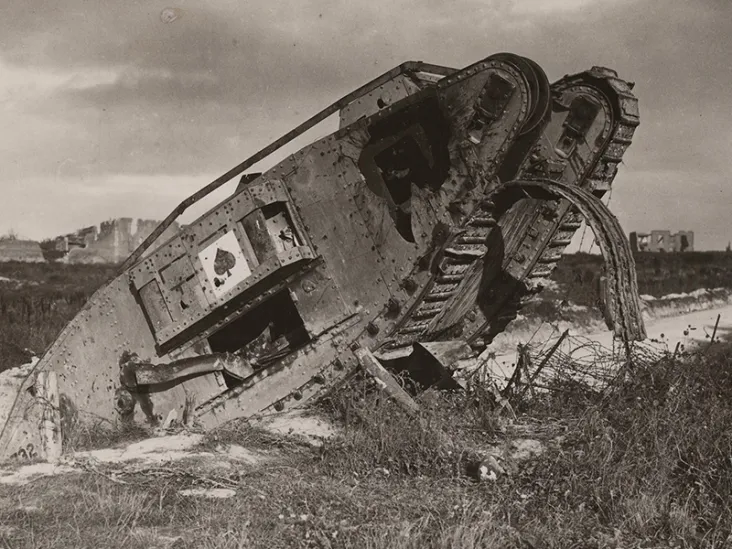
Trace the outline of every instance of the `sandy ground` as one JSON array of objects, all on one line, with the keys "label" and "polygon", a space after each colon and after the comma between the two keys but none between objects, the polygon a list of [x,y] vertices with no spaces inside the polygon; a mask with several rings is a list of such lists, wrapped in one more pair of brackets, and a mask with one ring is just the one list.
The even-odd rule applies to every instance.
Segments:
[{"label": "sandy ground", "polygon": [[306,410],[294,410],[287,412],[273,415],[262,418],[258,421],[251,423],[257,427],[262,428],[274,434],[298,437],[313,446],[321,446],[323,441],[330,438],[335,435],[338,431],[337,427],[324,419],[308,413]]},{"label": "sandy ground", "polygon": [[[273,457],[263,452],[256,452],[237,445],[223,446],[210,450],[200,448],[203,436],[199,434],[177,434],[152,438],[120,447],[76,452],[54,463],[36,463],[18,467],[9,465],[0,468],[0,485],[22,485],[44,476],[81,472],[100,465],[114,465],[120,468],[128,467],[143,468],[182,461],[196,461],[205,463],[208,469],[228,468],[233,464],[254,466],[269,460]],[[193,492],[187,495],[207,495]],[[211,497],[223,497],[218,492]]]},{"label": "sandy ground", "polygon": [[[555,322],[543,322],[537,318],[527,318],[520,314],[514,322],[509,325],[508,329],[493,340],[490,351],[495,352],[500,355],[514,353],[518,343],[524,344],[529,341],[547,341],[568,329],[574,335],[594,335],[605,333],[606,327],[600,317],[589,308],[571,303],[561,308],[567,315],[566,319]],[[645,325],[653,325],[662,319],[681,317],[693,313],[725,308],[732,305],[732,290],[724,288],[702,289],[682,294],[671,294],[658,298],[650,296],[641,296],[641,306]]]},{"label": "sandy ground", "polygon": [[[723,307],[693,312],[671,317],[651,319],[646,323],[648,338],[647,342],[660,351],[674,351],[678,343],[681,350],[690,349],[696,345],[709,344],[718,316],[720,317],[716,338],[724,337],[732,331],[732,304]],[[613,333],[607,330],[585,333],[579,330],[575,331],[570,329],[570,335],[582,335],[582,340],[570,338],[561,350],[564,353],[579,359],[596,352],[594,348],[586,346],[585,342],[590,341],[608,350],[620,353],[623,349],[615,339]],[[491,372],[498,382],[505,381],[511,376],[517,358],[515,350],[498,354],[491,363]],[[554,330],[554,338],[559,336],[561,330]],[[535,341],[546,341],[543,336]]]},{"label": "sandy ground", "polygon": [[[184,461],[189,462],[204,463],[207,469],[228,468],[235,464],[239,466],[255,466],[273,461],[277,457],[273,452],[256,451],[237,445],[219,446],[212,449],[202,447],[203,435],[196,433],[180,433],[156,437],[118,447],[76,452],[71,455],[65,456],[55,463],[36,463],[20,466],[8,464],[0,468],[0,485],[22,485],[44,476],[81,472],[100,465],[108,465],[120,469],[136,468],[141,469]],[[262,418],[253,425],[278,435],[294,438],[315,446],[321,446],[324,440],[333,436],[338,432],[337,427],[324,419],[304,411],[295,410]],[[233,496],[232,490],[215,490],[207,491],[193,490],[183,495],[219,498]]]}]

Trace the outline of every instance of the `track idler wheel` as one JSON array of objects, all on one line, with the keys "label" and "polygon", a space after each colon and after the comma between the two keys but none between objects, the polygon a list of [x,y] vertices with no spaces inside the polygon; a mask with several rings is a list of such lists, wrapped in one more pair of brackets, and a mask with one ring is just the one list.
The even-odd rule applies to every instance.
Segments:
[{"label": "track idler wheel", "polygon": [[522,73],[527,80],[530,94],[529,103],[529,111],[528,116],[518,135],[524,135],[529,133],[538,127],[546,118],[550,114],[551,102],[550,84],[544,71],[537,63],[530,59],[509,53],[501,53],[491,57],[493,57],[512,64]]}]

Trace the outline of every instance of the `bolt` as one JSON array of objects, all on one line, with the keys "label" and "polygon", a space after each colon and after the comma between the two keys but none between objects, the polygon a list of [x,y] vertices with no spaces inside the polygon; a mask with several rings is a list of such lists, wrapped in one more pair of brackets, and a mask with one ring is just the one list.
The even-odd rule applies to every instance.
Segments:
[{"label": "bolt", "polygon": [[417,284],[412,278],[408,277],[402,281],[402,285],[407,292],[409,293],[413,293],[417,288]]}]

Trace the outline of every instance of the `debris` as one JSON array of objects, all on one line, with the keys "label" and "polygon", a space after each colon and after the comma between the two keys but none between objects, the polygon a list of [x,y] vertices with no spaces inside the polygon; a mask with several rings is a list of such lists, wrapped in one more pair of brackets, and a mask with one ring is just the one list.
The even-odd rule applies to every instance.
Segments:
[{"label": "debris", "polygon": [[407,367],[411,379],[416,381],[426,388],[434,386],[441,388],[457,388],[458,384],[453,378],[454,371],[460,367],[460,361],[472,356],[472,351],[465,341],[455,340],[448,341],[424,342],[415,343],[413,352],[409,356],[409,363]]},{"label": "debris", "polygon": [[546,447],[540,440],[521,438],[519,439],[512,439],[510,444],[509,457],[512,461],[523,461],[542,454],[546,451]]},{"label": "debris", "polygon": [[484,464],[479,467],[480,475],[480,480],[483,481],[488,480],[493,481],[497,480],[497,476],[496,472]]},{"label": "debris", "polygon": [[498,462],[494,456],[488,455],[482,462],[478,464],[477,471],[477,480],[482,481],[496,481],[499,476],[504,476],[507,474],[505,470]]}]

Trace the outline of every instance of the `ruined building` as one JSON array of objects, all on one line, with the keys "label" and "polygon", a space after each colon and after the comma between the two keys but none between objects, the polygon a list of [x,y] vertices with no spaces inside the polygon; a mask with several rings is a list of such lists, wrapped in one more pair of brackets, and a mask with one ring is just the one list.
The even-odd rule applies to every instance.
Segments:
[{"label": "ruined building", "polygon": [[630,242],[633,252],[688,252],[694,250],[694,235],[693,231],[680,231],[674,234],[667,230],[654,230],[649,233],[630,232]]},{"label": "ruined building", "polygon": [[[69,234],[62,235],[42,243],[44,253],[48,259],[59,260],[70,263],[119,263],[125,260],[155,228],[159,222],[155,220],[147,220],[128,218],[119,218],[106,221],[97,226],[86,227]],[[178,224],[170,227],[161,238],[166,239],[179,230]]]},{"label": "ruined building", "polygon": [[19,239],[12,237],[0,238],[0,262],[12,261],[33,262],[44,262],[45,260],[38,242],[30,240]]}]

